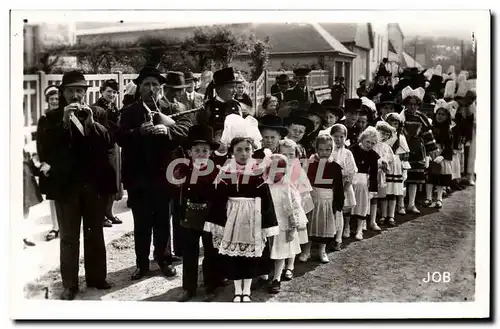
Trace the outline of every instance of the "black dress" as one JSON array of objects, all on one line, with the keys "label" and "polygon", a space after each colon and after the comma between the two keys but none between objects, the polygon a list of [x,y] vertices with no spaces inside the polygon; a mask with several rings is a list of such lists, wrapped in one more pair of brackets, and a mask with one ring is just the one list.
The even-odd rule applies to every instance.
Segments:
[{"label": "black dress", "polygon": [[[214,247],[218,249],[225,273],[224,277],[231,280],[250,279],[264,274],[268,274],[270,270],[265,241],[267,237],[277,235],[279,230],[269,187],[264,181],[262,175],[242,175],[232,176],[236,172],[230,172],[223,169],[225,177],[217,184],[217,196],[210,210],[204,230],[212,233]],[[261,212],[261,222],[259,227],[257,218],[253,224],[252,214],[244,211],[245,207],[256,198],[260,198]]]}]

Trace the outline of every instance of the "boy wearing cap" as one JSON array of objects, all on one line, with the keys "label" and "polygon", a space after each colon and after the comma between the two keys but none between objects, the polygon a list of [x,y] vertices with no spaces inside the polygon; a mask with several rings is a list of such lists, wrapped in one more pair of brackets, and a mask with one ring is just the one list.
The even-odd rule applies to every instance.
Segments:
[{"label": "boy wearing cap", "polygon": [[212,127],[204,125],[197,125],[190,128],[185,146],[190,160],[177,166],[173,175],[176,180],[183,180],[180,186],[181,225],[184,229],[183,270],[183,278],[182,282],[184,293],[180,301],[188,301],[195,297],[198,279],[198,265],[200,246],[199,241],[201,236],[204,249],[203,270],[203,277],[206,295],[204,301],[212,301],[215,297],[215,289],[222,284],[221,269],[218,260],[218,252],[213,246],[211,233],[203,232],[204,221],[212,205],[212,200],[216,193],[214,181],[220,171],[210,159],[212,152],[219,148],[219,143],[214,141]]},{"label": "boy wearing cap", "polygon": [[358,119],[360,110],[362,106],[362,102],[361,99],[346,99],[345,104],[345,118],[341,119],[338,123],[342,124],[346,127],[348,131],[346,141],[346,146],[354,145],[357,143],[359,134],[361,133],[361,128],[357,124]]}]

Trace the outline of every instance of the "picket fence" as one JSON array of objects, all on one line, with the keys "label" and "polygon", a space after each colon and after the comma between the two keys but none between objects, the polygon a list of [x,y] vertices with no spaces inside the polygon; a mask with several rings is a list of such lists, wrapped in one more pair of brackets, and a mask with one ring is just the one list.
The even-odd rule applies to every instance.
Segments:
[{"label": "picket fence", "polygon": [[[45,101],[44,92],[45,88],[52,85],[60,85],[62,78],[62,74],[46,74],[42,71],[37,74],[24,75],[23,88],[23,102],[24,128],[32,132],[35,131],[38,120],[48,106]],[[100,96],[100,87],[107,79],[115,79],[118,83],[121,91],[118,95],[116,102],[117,106],[121,107],[126,85],[138,76],[135,74],[124,74],[120,72],[109,74],[92,74],[84,75],[89,85],[86,95],[85,103],[90,104],[96,103]],[[248,83],[247,87],[247,91],[253,102],[254,111],[259,109],[266,95],[271,94],[271,86],[276,82],[276,77],[284,73],[293,78],[293,71],[280,72],[276,71],[264,71],[259,78],[255,81]],[[320,101],[329,95],[329,71],[317,70],[310,73],[308,80],[308,85],[310,89],[315,91]]]}]

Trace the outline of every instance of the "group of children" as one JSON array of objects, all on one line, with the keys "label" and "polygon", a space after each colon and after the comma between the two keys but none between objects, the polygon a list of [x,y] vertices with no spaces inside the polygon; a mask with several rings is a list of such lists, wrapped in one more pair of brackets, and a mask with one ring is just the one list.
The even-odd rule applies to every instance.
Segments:
[{"label": "group of children", "polygon": [[[214,135],[212,127],[196,125],[190,129],[187,147],[190,162],[174,171],[174,178],[182,180],[180,197],[184,212],[182,225],[188,229],[183,265],[183,302],[192,299],[196,294],[200,236],[204,247],[203,275],[207,302],[216,297],[215,290],[229,280],[234,282],[234,302],[251,302],[251,279],[271,277],[268,287],[269,293],[279,293],[281,280],[293,280],[295,259],[305,263],[311,258],[311,243],[318,243],[318,259],[324,263],[329,262],[325,247],[332,242],[335,250],[342,249],[342,239],[351,236],[351,220],[356,224],[355,239],[363,240],[363,230],[381,231],[379,224],[395,225],[395,214],[419,213],[414,201],[419,184],[426,184],[426,206],[441,208],[444,190],[461,171],[457,149],[462,142],[453,122],[456,113],[473,103],[470,98],[452,102],[438,101],[431,121],[419,109],[423,96],[423,90],[403,89],[403,104],[405,108],[400,114],[389,110],[395,103],[388,101],[382,106],[389,109],[374,125],[360,128],[355,122],[359,114],[352,110],[352,104],[359,104],[359,100],[349,100],[345,118],[340,117],[338,110],[329,112],[337,114],[335,120],[328,120],[325,107],[315,103],[306,111],[298,111],[283,120],[275,115],[267,115],[257,120],[251,117],[244,119],[235,114],[229,115],[221,132]],[[436,203],[431,202],[435,186],[437,191]],[[408,207],[403,203],[408,188]]]}]

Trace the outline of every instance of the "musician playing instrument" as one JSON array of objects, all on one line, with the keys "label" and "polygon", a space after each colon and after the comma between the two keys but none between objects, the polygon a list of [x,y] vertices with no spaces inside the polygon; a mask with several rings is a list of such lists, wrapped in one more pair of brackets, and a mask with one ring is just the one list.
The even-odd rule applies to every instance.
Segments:
[{"label": "musician playing instrument", "polygon": [[136,101],[128,107],[123,108],[120,116],[117,133],[117,142],[122,148],[123,155],[122,172],[122,181],[125,189],[127,189],[134,218],[134,231],[136,262],[137,268],[132,277],[133,281],[139,279],[149,273],[149,257],[152,231],[154,235],[154,254],[163,274],[167,276],[174,276],[176,272],[167,256],[166,249],[170,234],[169,205],[171,199],[175,193],[175,187],[169,184],[167,180],[167,168],[175,157],[174,151],[185,139],[191,123],[189,115],[179,115],[172,119],[180,109],[176,106],[161,100],[161,87],[167,81],[155,67],[145,67],[134,82],[137,86]]},{"label": "musician playing instrument", "polygon": [[80,233],[81,222],[83,217],[85,274],[87,287],[107,290],[111,286],[106,280],[106,252],[102,226],[107,196],[116,192],[115,171],[109,160],[108,155],[113,146],[109,132],[104,126],[94,120],[94,112],[100,109],[89,107],[84,101],[88,85],[82,73],[77,71],[71,71],[64,74],[59,90],[59,108],[46,113],[46,120],[41,133],[44,137],[43,156],[40,160],[46,163],[43,173],[47,189],[47,196],[55,201],[60,228],[60,242],[61,274],[64,290],[60,299],[73,300],[78,291]]}]

